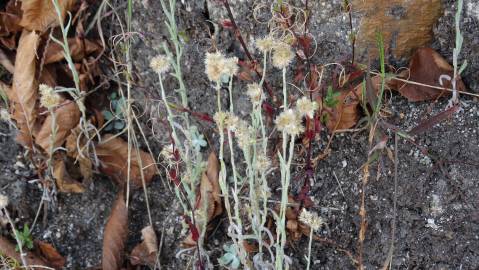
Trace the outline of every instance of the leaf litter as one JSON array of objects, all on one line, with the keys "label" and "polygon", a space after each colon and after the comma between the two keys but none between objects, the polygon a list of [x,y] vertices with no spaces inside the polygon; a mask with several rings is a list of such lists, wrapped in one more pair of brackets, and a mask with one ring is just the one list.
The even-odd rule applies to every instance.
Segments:
[{"label": "leaf litter", "polygon": [[[156,173],[155,162],[152,156],[143,151],[133,148],[129,157],[127,142],[108,133],[97,142],[88,141],[79,127],[81,114],[76,102],[62,95],[60,104],[53,109],[51,113],[39,106],[39,83],[45,83],[52,87],[72,86],[72,79],[62,46],[50,40],[47,32],[61,24],[52,1],[35,0],[29,1],[21,1],[10,0],[4,12],[0,13],[0,44],[13,51],[6,53],[0,51],[0,63],[13,74],[12,87],[4,87],[9,100],[11,117],[18,129],[17,141],[25,147],[33,151],[40,150],[44,165],[51,158],[52,174],[59,192],[76,193],[83,193],[91,182],[94,167],[98,166],[101,172],[116,180],[122,188],[129,178],[133,186],[140,187],[150,182]],[[97,64],[98,56],[105,50],[99,42],[85,38],[82,24],[84,19],[75,17],[77,34],[67,40],[75,67],[79,73],[80,87],[82,91],[87,92],[101,74]],[[125,239],[127,235],[128,212],[124,203],[125,198],[120,191],[105,229],[103,269],[117,269],[123,263],[122,258]],[[65,262],[62,256],[49,244],[40,241],[36,248],[44,254],[47,261],[56,268],[61,268]],[[73,19],[69,13],[76,8],[79,1],[73,0],[58,0],[62,21]],[[145,243],[147,250],[151,250],[150,237],[145,233]],[[33,258],[31,264],[46,265],[42,260]],[[50,150],[55,148],[55,152],[50,158]],[[97,122],[93,118],[82,120]],[[9,240],[2,239],[9,246]],[[82,17],[86,13],[77,13]],[[14,57],[14,63],[9,62]],[[53,36],[55,31],[50,31]],[[11,253],[16,256],[16,252]]]}]

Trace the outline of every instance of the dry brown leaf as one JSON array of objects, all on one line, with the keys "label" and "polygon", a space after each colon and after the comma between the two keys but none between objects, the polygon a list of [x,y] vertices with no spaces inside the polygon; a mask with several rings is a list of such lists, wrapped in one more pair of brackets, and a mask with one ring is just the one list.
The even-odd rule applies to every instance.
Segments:
[{"label": "dry brown leaf", "polygon": [[[101,46],[95,42],[86,39],[82,39],[78,37],[73,38],[69,38],[68,41],[70,52],[73,59],[76,62],[80,61],[88,55],[93,53],[97,53],[101,51]],[[45,64],[48,64],[60,61],[64,59],[64,55],[63,48],[59,44],[55,43],[51,43],[47,49],[44,60]]]},{"label": "dry brown leaf", "polygon": [[[66,139],[70,134],[72,129],[76,127],[79,123],[81,114],[79,110],[78,106],[75,102],[67,100],[57,107],[54,112],[56,121],[56,129],[55,140],[53,146],[54,149],[63,145]],[[53,116],[49,114],[43,123],[42,126],[37,134],[35,134],[35,142],[48,154],[50,150],[52,130],[52,124]]]},{"label": "dry brown leaf", "polygon": [[337,98],[339,102],[334,108],[331,108],[331,112],[326,112],[327,116],[327,120],[326,125],[329,131],[332,132],[339,129],[345,129],[353,127],[357,122],[359,118],[360,114],[360,108],[359,108],[361,92],[361,87],[357,87],[352,91],[346,90],[340,91],[340,96]]},{"label": "dry brown leaf", "polygon": [[33,128],[37,115],[36,101],[38,96],[38,85],[35,78],[36,64],[36,51],[39,39],[39,35],[34,32],[31,32],[24,30],[21,35],[15,61],[15,68],[13,76],[13,80],[12,91],[10,91],[9,100],[11,101],[12,117],[16,122],[19,130],[17,137],[18,142],[27,147],[32,147],[32,140]]},{"label": "dry brown leaf", "polygon": [[57,187],[60,192],[69,193],[82,193],[86,190],[83,184],[77,181],[68,173],[66,165],[64,159],[59,158],[54,160],[53,169],[53,175],[56,181]]},{"label": "dry brown leaf", "polygon": [[[219,185],[219,163],[214,151],[209,155],[206,172],[203,172],[200,184],[199,191],[198,207],[197,212],[199,212],[196,219],[197,224],[196,225],[201,236],[200,228],[207,227],[200,225],[205,225],[213,219],[221,214],[223,210],[220,197],[221,191]],[[194,240],[193,236],[190,231],[189,236],[183,241],[183,245],[188,247],[193,246],[197,243]]]},{"label": "dry brown leaf", "polygon": [[125,246],[125,242],[128,234],[128,210],[125,203],[125,199],[121,188],[116,200],[113,205],[112,210],[104,229],[102,256],[102,270],[117,270],[122,269],[123,261],[123,254]]},{"label": "dry brown leaf", "polygon": [[57,83],[57,78],[58,74],[57,74],[55,65],[45,65],[41,71],[41,73],[38,80],[40,84],[45,84],[50,86],[53,87],[60,84]]},{"label": "dry brown leaf", "polygon": [[61,269],[64,267],[65,263],[65,258],[61,255],[58,252],[51,244],[41,241],[37,241],[36,243],[40,253],[48,262],[53,268],[57,269]]},{"label": "dry brown leaf", "polygon": [[156,264],[157,260],[158,250],[158,244],[156,235],[154,230],[151,225],[142,229],[141,234],[142,232],[142,237],[143,241],[135,247],[131,253],[130,260],[131,264],[135,266],[136,265],[144,265],[152,267]]},{"label": "dry brown leaf", "polygon": [[[128,143],[121,138],[115,137],[111,134],[107,134],[103,137],[103,141],[96,146],[96,153],[100,161],[100,170],[109,176],[121,181],[127,181],[128,169]],[[143,168],[144,179],[146,184],[148,184],[156,173],[155,162],[151,155],[143,151],[139,150],[139,158],[135,148],[131,146],[131,155],[130,180],[135,186],[140,187],[142,186],[141,168]]]},{"label": "dry brown leaf", "polygon": [[[78,161],[81,176],[84,178],[82,182],[85,186],[89,186],[92,180],[92,174],[93,176],[92,170],[93,166],[88,154],[88,150],[85,146],[85,137],[83,136],[79,139],[78,137],[81,133],[81,129],[78,125],[76,128],[72,130],[71,134],[67,137],[66,141],[65,146],[67,150],[67,155],[72,158],[76,161]],[[80,149],[82,151],[82,155],[78,154]]]},{"label": "dry brown leaf", "polygon": [[[15,251],[15,246],[17,246],[9,241],[9,240],[2,236],[0,236],[0,254],[7,257],[12,258],[17,261],[21,263],[21,257],[19,253]],[[31,252],[28,252],[25,258],[28,265],[34,265],[46,267],[51,267],[44,260],[38,257]]]},{"label": "dry brown leaf", "polygon": [[[442,87],[439,83],[439,79],[441,75],[447,75],[453,78],[453,67],[437,52],[430,48],[422,48],[417,50],[411,59],[409,67],[410,74],[408,80],[424,84],[440,87],[452,88],[451,81],[443,80],[444,85]],[[445,92],[425,86],[422,86],[405,83],[398,83],[397,90],[405,97],[412,102],[418,101],[433,100],[443,95],[449,95],[451,92]],[[457,82],[457,90],[465,90],[465,85],[460,78]]]},{"label": "dry brown leaf", "polygon": [[[57,26],[59,23],[59,19],[54,6],[53,2],[50,0],[23,0],[22,3],[21,8],[23,11],[23,15],[20,24],[22,26],[26,29],[30,31],[34,31],[45,32],[48,28]],[[63,21],[67,13],[75,4],[76,0],[58,0],[58,2],[62,16]]]},{"label": "dry brown leaf", "polygon": [[214,152],[209,155],[208,159],[206,172],[203,173],[200,185],[200,189],[201,197],[207,200],[206,204],[207,208],[208,220],[210,220],[217,216],[221,214],[223,210],[222,207],[220,194],[221,194],[219,183],[219,163],[217,158]]},{"label": "dry brown leaf", "polygon": [[5,8],[5,12],[0,13],[0,37],[12,36],[16,33],[21,31],[22,27],[20,26],[21,14],[20,2],[15,0],[10,0],[8,4],[7,4]]},{"label": "dry brown leaf", "polygon": [[[338,100],[338,105],[329,112],[325,112],[328,116],[326,125],[331,133],[336,130],[352,128],[357,124],[362,110],[361,105],[363,84],[362,82],[355,86],[354,91],[345,90],[341,91]],[[368,96],[367,99],[369,103],[376,101],[381,84],[382,80],[380,76],[377,75],[371,78],[369,87],[373,87],[372,91],[365,90]],[[385,89],[396,89],[397,86],[392,79],[385,79]]]}]

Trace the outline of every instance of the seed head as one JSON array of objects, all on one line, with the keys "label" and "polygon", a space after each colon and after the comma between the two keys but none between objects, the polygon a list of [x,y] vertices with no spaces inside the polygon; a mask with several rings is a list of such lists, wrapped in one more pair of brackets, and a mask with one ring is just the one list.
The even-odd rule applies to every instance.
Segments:
[{"label": "seed head", "polygon": [[241,119],[237,116],[227,112],[227,116],[224,122],[226,127],[229,131],[234,132],[239,147],[243,150],[247,149],[248,146],[250,146],[254,137],[254,131],[251,126],[249,126],[247,122]]},{"label": "seed head", "polygon": [[296,104],[296,108],[298,112],[301,116],[307,116],[312,119],[314,116],[315,111],[318,109],[318,105],[317,102],[313,101],[306,97],[303,97],[297,101]]},{"label": "seed head", "polygon": [[250,126],[246,123],[247,122],[242,120],[240,125],[238,127],[235,132],[235,134],[239,148],[243,150],[244,152],[251,144],[252,146],[254,135],[254,131],[251,126]]},{"label": "seed head", "polygon": [[4,195],[0,194],[0,209],[4,209],[8,204],[8,197]]},{"label": "seed head", "polygon": [[229,76],[227,77],[232,77],[236,75],[237,74],[239,69],[238,64],[238,58],[236,57],[229,57],[231,58],[227,58],[224,60],[225,62],[223,73],[223,74]]},{"label": "seed head", "polygon": [[271,167],[271,160],[263,153],[258,153],[256,158],[256,162],[255,166],[256,170],[260,172],[261,173],[266,173]]},{"label": "seed head", "polygon": [[164,55],[158,55],[154,57],[153,57],[150,62],[150,68],[152,69],[159,74],[161,74],[165,73],[170,70],[170,65],[168,59],[168,57]]},{"label": "seed head", "polygon": [[208,79],[214,82],[219,82],[223,73],[225,69],[225,64],[226,60],[224,56],[219,52],[215,52],[217,53],[207,53],[206,55],[205,64],[206,68],[205,71],[207,75]]},{"label": "seed head", "polygon": [[242,124],[240,118],[237,116],[228,112],[229,113],[225,113],[226,117],[224,122],[227,129],[233,132],[237,132],[236,131]]},{"label": "seed head", "polygon": [[256,47],[263,53],[265,54],[269,52],[273,49],[275,41],[274,38],[268,35],[262,38],[256,40],[255,43]]},{"label": "seed head", "polygon": [[1,108],[0,111],[0,120],[7,121],[7,122],[11,120],[10,115],[7,109],[3,108]]},{"label": "seed head", "polygon": [[216,124],[220,130],[224,130],[223,129],[226,124],[226,121],[228,117],[227,113],[220,111],[222,112],[216,112],[213,118]]},{"label": "seed head", "polygon": [[295,110],[291,109],[287,109],[287,110],[282,112],[275,120],[275,123],[278,130],[286,133],[290,135],[295,136],[303,132],[304,131],[304,127],[302,126],[301,119],[299,115]]},{"label": "seed head", "polygon": [[247,84],[247,91],[246,93],[249,97],[253,105],[256,106],[261,105],[261,103],[263,99],[261,86],[257,83]]},{"label": "seed head", "polygon": [[61,97],[55,92],[53,88],[45,84],[40,84],[39,87],[39,91],[41,96],[40,99],[40,104],[44,107],[50,110],[59,104],[61,100]]},{"label": "seed head", "polygon": [[321,228],[324,223],[323,219],[316,214],[318,213],[307,211],[304,207],[301,212],[299,217],[299,221],[304,224],[309,226],[313,231],[317,231]]},{"label": "seed head", "polygon": [[281,69],[286,68],[292,61],[295,55],[290,45],[286,43],[282,42],[277,45],[274,48],[272,59],[273,64],[276,68]]}]

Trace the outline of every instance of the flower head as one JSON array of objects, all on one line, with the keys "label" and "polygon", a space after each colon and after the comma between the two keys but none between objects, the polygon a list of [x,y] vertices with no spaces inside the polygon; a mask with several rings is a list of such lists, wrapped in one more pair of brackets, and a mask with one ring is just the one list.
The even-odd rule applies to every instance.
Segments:
[{"label": "flower head", "polygon": [[45,84],[40,84],[39,87],[39,91],[41,96],[40,99],[40,104],[44,107],[48,109],[52,109],[53,108],[59,104],[61,100],[61,97],[55,92],[53,88]]},{"label": "flower head", "polygon": [[295,110],[291,109],[288,109],[284,111],[275,119],[275,122],[277,129],[290,135],[295,136],[303,132],[304,131],[304,127],[302,126],[301,119],[299,115]]},{"label": "flower head", "polygon": [[237,116],[227,112],[227,116],[224,122],[226,127],[229,131],[234,132],[239,147],[243,150],[247,149],[248,146],[250,146],[254,137],[254,131],[251,126],[250,127],[246,121],[241,119]]},{"label": "flower head", "polygon": [[4,195],[0,194],[0,209],[1,209],[5,208],[8,204],[8,197]]},{"label": "flower head", "polygon": [[247,122],[242,120],[240,123],[241,123],[238,127],[235,132],[235,137],[237,138],[237,142],[240,149],[244,151],[253,143],[254,133],[255,135],[253,128],[246,123]]},{"label": "flower head", "polygon": [[213,119],[220,130],[223,130],[227,117],[228,119],[228,114],[224,112],[220,111],[221,112],[216,112],[213,117]]},{"label": "flower head", "polygon": [[296,108],[298,112],[301,116],[307,116],[312,119],[314,116],[315,111],[318,109],[318,105],[317,102],[313,101],[306,97],[303,97],[297,101],[296,104]]},{"label": "flower head", "polygon": [[163,55],[159,55],[154,57],[153,57],[150,62],[150,67],[156,72],[160,74],[167,72],[170,68],[170,65],[167,56]]},{"label": "flower head", "polygon": [[3,120],[8,122],[9,120],[10,122],[10,115],[7,109],[1,108],[0,111],[0,120]]},{"label": "flower head", "polygon": [[255,167],[257,171],[258,171],[261,173],[265,173],[271,168],[272,164],[270,159],[263,153],[258,153],[256,159]]},{"label": "flower head", "polygon": [[224,56],[219,52],[214,52],[216,53],[207,53],[206,56],[205,63],[206,69],[205,71],[210,81],[216,82],[220,81],[222,75],[225,69],[225,64],[226,60]]},{"label": "flower head", "polygon": [[272,59],[273,64],[276,68],[281,69],[286,68],[292,61],[295,55],[290,45],[286,43],[282,42],[277,45],[274,48]]},{"label": "flower head", "polygon": [[223,74],[229,77],[231,77],[235,76],[238,72],[239,69],[238,64],[238,58],[236,57],[225,58],[224,61],[225,62],[224,67]]},{"label": "flower head", "polygon": [[273,37],[269,36],[265,36],[265,37],[258,39],[255,42],[256,47],[263,53],[265,54],[273,49],[275,41]]},{"label": "flower head", "polygon": [[261,86],[257,83],[247,84],[247,91],[246,93],[249,97],[253,105],[256,106],[261,105],[261,103],[263,99]]},{"label": "flower head", "polygon": [[307,211],[304,207],[301,212],[299,217],[299,221],[304,224],[309,226],[313,231],[316,231],[320,229],[324,223],[323,219],[316,214],[318,213]]}]

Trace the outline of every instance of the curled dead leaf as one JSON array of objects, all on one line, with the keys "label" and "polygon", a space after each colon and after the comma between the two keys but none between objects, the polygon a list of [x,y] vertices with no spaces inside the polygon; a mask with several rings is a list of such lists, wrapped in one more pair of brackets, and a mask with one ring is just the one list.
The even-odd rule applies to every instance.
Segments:
[{"label": "curled dead leaf", "polygon": [[[100,170],[104,173],[116,179],[120,179],[120,181],[127,181],[128,173],[128,143],[122,139],[107,133],[103,138],[103,141],[96,146],[96,154],[100,162]],[[155,162],[152,156],[144,151],[138,150],[138,153],[134,147],[131,148],[130,165],[130,181],[137,187],[142,187],[142,175],[143,173],[145,184],[148,184],[156,173]]]},{"label": "curled dead leaf", "polygon": [[57,189],[61,192],[70,193],[84,193],[85,189],[84,185],[76,180],[70,175],[68,171],[64,160],[63,160],[61,156],[54,159],[53,170],[53,174],[55,181],[57,185]]},{"label": "curled dead leaf", "polygon": [[53,268],[57,269],[61,269],[64,267],[66,259],[50,244],[42,241],[36,241],[36,244],[40,253]]},{"label": "curled dead leaf", "polygon": [[109,217],[104,229],[102,256],[102,270],[115,270],[122,269],[123,261],[123,254],[125,246],[125,242],[128,234],[128,210],[125,203],[125,199],[123,194],[123,190],[121,189],[113,206]]},{"label": "curled dead leaf", "polygon": [[131,264],[135,266],[136,265],[144,265],[152,267],[156,264],[157,260],[158,252],[158,244],[156,235],[154,230],[151,225],[142,229],[141,234],[142,232],[142,237],[143,241],[134,248],[131,253],[130,260]]},{"label": "curled dead leaf", "polygon": [[[200,228],[206,228],[208,223],[216,217],[222,214],[223,210],[220,196],[221,192],[219,184],[219,163],[217,157],[213,151],[209,156],[206,171],[203,172],[199,188],[198,208],[195,212],[197,230],[201,233]],[[196,245],[196,242],[191,231],[187,238],[183,241],[183,245],[190,247]]]},{"label": "curled dead leaf", "polygon": [[348,90],[344,90],[340,91],[340,94],[337,99],[338,101],[337,105],[329,111],[325,112],[327,116],[327,120],[326,125],[329,131],[332,132],[339,129],[345,129],[353,127],[357,122],[359,118],[360,114],[360,108],[359,108],[361,93],[361,88],[356,86],[352,91]]},{"label": "curled dead leaf", "polygon": [[[439,87],[452,88],[451,82],[447,80],[443,80],[444,85],[439,85],[439,80],[442,75],[446,75],[452,78],[453,76],[453,67],[438,53],[430,48],[420,48],[415,53],[411,59],[409,66],[409,76],[405,75],[405,79],[423,84]],[[397,82],[397,88],[401,95],[405,97],[412,102],[429,100],[433,100],[443,95],[449,95],[451,93],[424,86],[400,82]],[[465,91],[465,86],[460,77],[457,83],[457,90]]]},{"label": "curled dead leaf", "polygon": [[[83,178],[82,182],[85,186],[89,186],[91,182],[92,176],[92,162],[89,157],[88,151],[88,147],[86,147],[85,142],[86,140],[84,136],[79,137],[81,133],[81,129],[78,125],[76,128],[72,130],[70,135],[67,137],[66,141],[65,146],[67,150],[67,156],[73,158],[75,161],[75,163],[78,162],[80,173]],[[79,154],[81,150],[82,154]]]},{"label": "curled dead leaf", "polygon": [[59,147],[63,145],[66,139],[70,134],[72,129],[76,127],[79,123],[81,114],[79,110],[78,106],[75,102],[66,100],[54,110],[55,117],[49,114],[43,123],[39,131],[35,136],[35,142],[47,153],[49,153],[51,144],[52,130],[52,122],[55,118],[56,133],[54,139],[53,148]]},{"label": "curled dead leaf", "polygon": [[[97,53],[101,51],[101,46],[95,42],[86,39],[82,39],[78,37],[73,38],[69,38],[68,41],[70,52],[73,60],[76,62],[80,61],[88,55],[93,53]],[[63,48],[59,44],[55,43],[51,43],[47,49],[45,54],[44,63],[48,64],[60,61],[64,59],[64,55]]]},{"label": "curled dead leaf", "polygon": [[22,27],[19,25],[21,18],[21,14],[22,12],[20,8],[21,4],[20,1],[10,0],[6,6],[5,11],[0,13],[0,43],[9,49],[13,50],[17,47],[16,44],[16,34],[22,31]]},{"label": "curled dead leaf", "polygon": [[[53,3],[51,0],[23,0],[21,7],[23,14],[20,24],[22,26],[26,29],[30,31],[34,31],[45,32],[48,28],[57,26],[59,23],[59,19]],[[75,4],[76,0],[58,0],[58,3],[60,10],[62,18],[60,19],[64,20],[67,13]]]},{"label": "curled dead leaf", "polygon": [[16,121],[19,132],[16,139],[21,144],[27,147],[31,147],[33,142],[33,129],[37,114],[36,102],[38,95],[38,85],[35,78],[36,64],[36,54],[39,38],[38,34],[24,30],[20,38],[15,61],[15,68],[13,76],[13,82],[12,89],[9,93],[9,99],[11,103],[11,111],[12,118]]}]

